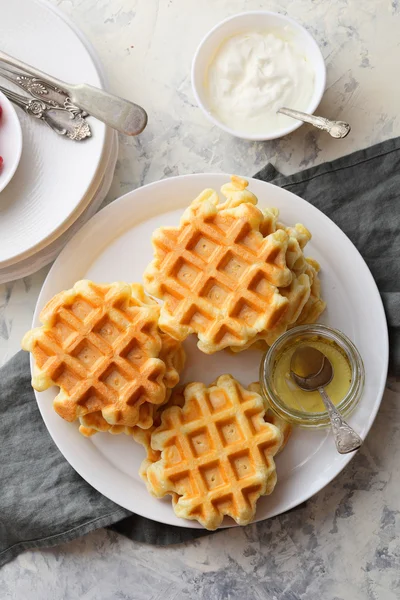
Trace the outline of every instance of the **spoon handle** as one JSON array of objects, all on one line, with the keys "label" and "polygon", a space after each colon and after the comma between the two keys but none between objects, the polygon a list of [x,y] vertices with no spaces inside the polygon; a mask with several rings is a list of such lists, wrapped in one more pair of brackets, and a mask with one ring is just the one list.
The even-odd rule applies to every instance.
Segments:
[{"label": "spoon handle", "polygon": [[325,391],[321,386],[318,390],[321,396],[330,418],[333,435],[337,449],[340,454],[346,454],[355,451],[362,445],[363,441],[359,435],[353,430],[341,416]]},{"label": "spoon handle", "polygon": [[313,115],[296,110],[284,107],[282,107],[277,112],[312,125],[317,128],[328,132],[333,138],[340,139],[346,137],[351,129],[350,125],[348,123],[341,121],[336,121],[330,120],[324,117]]}]

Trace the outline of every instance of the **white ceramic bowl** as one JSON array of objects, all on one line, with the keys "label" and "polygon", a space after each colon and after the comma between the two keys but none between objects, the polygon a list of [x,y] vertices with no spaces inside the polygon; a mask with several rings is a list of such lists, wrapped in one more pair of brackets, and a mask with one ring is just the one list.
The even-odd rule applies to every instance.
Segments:
[{"label": "white ceramic bowl", "polygon": [[272,30],[277,31],[290,28],[294,40],[305,52],[315,71],[314,88],[308,107],[303,112],[314,113],[321,100],[325,89],[326,77],[325,63],[317,43],[308,31],[292,19],[284,15],[267,11],[254,11],[239,14],[228,18],[217,25],[203,38],[195,54],[192,65],[192,84],[195,97],[198,104],[205,114],[213,123],[232,135],[245,139],[257,141],[269,140],[285,136],[300,127],[303,123],[294,119],[290,126],[272,131],[262,131],[256,134],[251,134],[232,129],[219,120],[211,110],[205,83],[208,67],[220,45],[228,38],[234,35],[248,31]]},{"label": "white ceramic bowl", "polygon": [[0,155],[3,159],[3,165],[0,169],[0,192],[5,188],[12,178],[18,166],[21,157],[22,149],[22,132],[20,123],[16,111],[11,103],[1,91],[0,93],[0,105],[2,109],[2,114],[0,118]]}]

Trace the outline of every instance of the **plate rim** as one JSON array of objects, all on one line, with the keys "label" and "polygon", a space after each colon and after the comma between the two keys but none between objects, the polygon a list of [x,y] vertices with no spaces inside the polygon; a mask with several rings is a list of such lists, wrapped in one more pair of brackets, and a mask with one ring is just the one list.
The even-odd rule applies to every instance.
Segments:
[{"label": "plate rim", "polygon": [[[94,193],[85,204],[84,211],[75,221],[71,222],[65,232],[57,237],[34,254],[25,259],[4,268],[0,268],[0,284],[7,283],[29,276],[36,272],[55,260],[70,239],[76,234],[85,223],[97,213],[105,199],[111,187],[116,163],[118,156],[118,151],[119,145],[116,131],[114,137],[111,141],[110,151],[107,157],[107,162],[104,173]],[[93,207],[94,213],[90,216],[86,218],[85,214],[91,212]],[[85,219],[79,228],[79,219]],[[72,237],[70,235],[70,230],[76,229],[75,233],[72,230]],[[100,199],[97,198],[100,192]]]},{"label": "plate rim", "polygon": [[[381,297],[377,285],[367,264],[361,254],[347,235],[326,215],[312,204],[288,190],[272,183],[251,177],[239,175],[249,182],[249,188],[253,181],[279,189],[287,195],[294,197],[296,202],[305,203],[318,213],[320,218],[330,223],[340,236],[344,238],[363,263],[375,293],[383,326],[382,333],[385,350],[383,363],[385,367],[380,375],[380,380],[375,404],[370,414],[363,438],[365,440],[374,422],[382,401],[386,382],[389,360],[389,341],[386,317]],[[79,237],[83,238],[93,225],[106,217],[108,212],[118,210],[120,203],[126,201],[145,188],[154,188],[162,186],[166,181],[170,182],[178,179],[220,177],[228,182],[231,175],[226,173],[194,173],[165,178],[139,187],[124,194],[102,209],[88,221],[83,226],[67,244],[55,261],[47,275],[39,294],[33,317],[32,328],[40,325],[38,318],[41,309],[44,303],[43,294],[46,286],[58,269],[58,263],[69,253],[69,249]],[[118,505],[146,518],[171,526],[171,521],[146,514],[141,508],[137,511],[132,511],[131,507],[114,498],[113,490],[109,493],[99,489],[97,483],[91,473],[88,474],[77,464],[74,458],[71,462],[66,456],[48,425],[46,416],[42,410],[39,396],[40,392],[34,391],[38,407],[47,429],[57,447],[69,463],[79,475],[100,493]],[[282,510],[277,510],[266,517],[255,517],[252,523],[268,519],[286,512],[308,500],[323,489],[340,474],[356,454],[357,452],[341,456],[341,461],[332,476],[325,479],[323,484],[316,483],[315,487],[290,503]],[[204,528],[196,521],[179,519],[179,523],[173,523],[174,526],[193,528]],[[235,523],[223,523],[218,529],[239,526]],[[31,372],[33,368],[33,358],[31,354],[30,359]]]}]

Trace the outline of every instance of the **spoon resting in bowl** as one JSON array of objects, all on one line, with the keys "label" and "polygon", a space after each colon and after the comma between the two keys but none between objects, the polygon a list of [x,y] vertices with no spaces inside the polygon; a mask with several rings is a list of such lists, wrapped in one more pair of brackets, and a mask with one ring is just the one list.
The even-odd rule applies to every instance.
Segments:
[{"label": "spoon resting in bowl", "polygon": [[334,374],[332,365],[328,358],[321,352],[317,349],[309,346],[300,346],[294,353],[291,359],[290,368],[290,374],[292,379],[300,389],[311,392],[317,390],[320,394],[326,409],[328,413],[337,450],[341,454],[346,454],[355,451],[362,445],[363,441],[359,435],[348,425],[328,396],[324,388],[332,381]]}]

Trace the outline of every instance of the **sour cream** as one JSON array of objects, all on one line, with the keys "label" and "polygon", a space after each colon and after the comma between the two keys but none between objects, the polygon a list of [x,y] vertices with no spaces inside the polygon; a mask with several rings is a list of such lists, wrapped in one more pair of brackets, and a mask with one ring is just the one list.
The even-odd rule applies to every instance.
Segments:
[{"label": "sour cream", "polygon": [[210,64],[206,76],[206,85],[211,111],[215,117],[227,126],[244,134],[264,133],[282,129],[293,124],[293,120],[276,112],[281,106],[305,111],[308,107],[313,93],[315,72],[303,50],[289,34],[286,38],[274,32],[250,31],[230,37],[219,47]]}]

